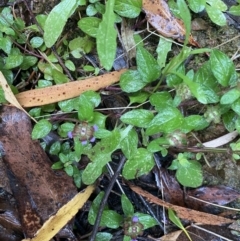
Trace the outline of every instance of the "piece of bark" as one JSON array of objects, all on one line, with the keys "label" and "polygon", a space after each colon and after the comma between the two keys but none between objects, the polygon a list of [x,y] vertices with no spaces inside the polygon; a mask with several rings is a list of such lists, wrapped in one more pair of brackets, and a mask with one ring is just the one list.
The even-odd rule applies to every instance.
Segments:
[{"label": "piece of bark", "polygon": [[[16,201],[24,233],[27,238],[32,238],[41,225],[62,206],[75,196],[77,192],[76,188],[73,183],[72,179],[62,171],[55,171],[51,169],[51,163],[48,157],[40,145],[38,141],[32,141],[31,136],[32,127],[29,117],[23,112],[15,107],[3,106],[0,111],[1,112],[0,135],[0,151],[4,161],[8,169],[11,188]],[[74,235],[72,234],[71,227],[65,227],[59,235],[61,237],[66,236],[74,241]]]}]

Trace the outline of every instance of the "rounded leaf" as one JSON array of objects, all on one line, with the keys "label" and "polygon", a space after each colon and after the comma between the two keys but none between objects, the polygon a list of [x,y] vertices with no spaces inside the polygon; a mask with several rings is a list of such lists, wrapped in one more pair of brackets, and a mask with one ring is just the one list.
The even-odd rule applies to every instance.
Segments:
[{"label": "rounded leaf", "polygon": [[48,135],[52,128],[52,124],[47,120],[43,119],[44,120],[40,120],[37,124],[36,123],[32,131],[32,139],[36,140],[37,139],[45,137],[47,135]]}]

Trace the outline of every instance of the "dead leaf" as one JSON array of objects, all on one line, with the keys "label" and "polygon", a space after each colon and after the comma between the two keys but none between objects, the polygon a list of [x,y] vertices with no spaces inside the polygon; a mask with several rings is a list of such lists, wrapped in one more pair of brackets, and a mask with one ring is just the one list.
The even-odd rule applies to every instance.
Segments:
[{"label": "dead leaf", "polygon": [[[227,204],[235,200],[240,197],[240,193],[233,189],[229,187],[223,186],[214,186],[210,187],[202,187],[191,190],[190,190],[187,192],[189,196],[189,201],[191,200],[191,196],[198,199],[209,202],[214,204],[223,205]],[[204,204],[199,201],[197,202],[199,202],[203,205]],[[198,201],[196,200],[195,200],[196,202]]]},{"label": "dead leaf", "polygon": [[[52,215],[56,213],[58,209],[64,205],[76,195],[77,191],[76,187],[73,182],[72,178],[67,175],[64,171],[54,171],[51,167],[52,163],[38,141],[33,141],[31,137],[32,126],[30,120],[26,114],[17,108],[10,106],[3,106],[1,109],[0,138],[0,152],[5,165],[7,166],[8,172],[7,172],[12,192],[17,204],[18,211],[22,227],[25,237],[32,238],[45,221]],[[63,230],[69,233],[72,233],[72,229],[71,225]]]},{"label": "dead leaf", "polygon": [[48,87],[44,88],[31,90],[19,93],[16,97],[19,103],[24,107],[29,107],[40,106],[65,100],[76,97],[88,90],[96,91],[100,89],[108,86],[119,81],[121,74],[125,72],[126,68],[121,70],[112,72],[99,76],[92,77],[87,79],[75,81],[63,84]]},{"label": "dead leaf", "polygon": [[173,205],[162,200],[149,193],[138,187],[128,183],[128,184],[133,191],[146,198],[149,202],[174,210],[177,214],[179,218],[185,219],[190,221],[204,224],[215,225],[221,225],[230,223],[234,222],[234,220],[228,219],[223,217],[210,214],[193,210],[186,208],[174,205]]},{"label": "dead leaf", "polygon": [[93,191],[95,187],[93,186],[89,186],[83,191],[85,192],[78,193],[75,197],[62,207],[60,208],[56,214],[48,219],[39,230],[34,238],[30,239],[24,239],[21,241],[46,241],[51,239],[52,238],[75,216],[79,209],[81,209],[90,196]]},{"label": "dead leaf", "polygon": [[[184,42],[186,32],[185,30],[183,21],[180,19],[175,18],[171,13],[167,3],[165,0],[142,0],[143,4],[142,5],[143,9],[146,14],[147,21],[162,35],[168,38],[176,39],[180,42]],[[189,43],[194,46],[198,46],[198,45],[190,35],[189,39]]]},{"label": "dead leaf", "polygon": [[4,92],[5,98],[8,102],[17,108],[21,110],[27,114],[36,124],[38,122],[26,112],[22,107],[16,98],[7,82],[1,71],[0,72],[0,85],[1,85]]}]

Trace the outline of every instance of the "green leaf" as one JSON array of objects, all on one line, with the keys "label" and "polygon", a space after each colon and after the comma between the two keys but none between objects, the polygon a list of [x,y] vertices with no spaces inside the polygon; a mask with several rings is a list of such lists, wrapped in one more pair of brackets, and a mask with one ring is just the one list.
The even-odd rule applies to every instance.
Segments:
[{"label": "green leaf", "polygon": [[61,72],[56,69],[52,69],[52,76],[54,80],[55,83],[57,84],[61,84],[69,82],[69,80],[67,76]]},{"label": "green leaf", "polygon": [[231,106],[232,110],[239,115],[240,115],[240,99],[236,100]]},{"label": "green leaf", "polygon": [[65,66],[71,71],[75,71],[76,69],[74,63],[70,60],[66,60],[65,62]]},{"label": "green leaf", "polygon": [[53,46],[59,37],[68,19],[72,14],[78,6],[77,1],[78,0],[74,0],[68,1],[69,0],[64,0],[58,4],[52,9],[47,18],[45,23],[44,30],[44,41],[47,47],[49,48]]},{"label": "green leaf", "polygon": [[211,68],[214,75],[217,80],[221,85],[225,87],[229,85],[230,83],[231,85],[234,84],[236,82],[238,77],[237,76],[234,64],[233,63],[229,58],[227,55],[220,51],[215,49],[215,50],[212,51],[210,57]]},{"label": "green leaf", "polygon": [[32,139],[34,140],[45,137],[50,132],[52,128],[52,124],[47,120],[45,119],[40,120],[38,123],[37,122],[33,128],[32,133]]},{"label": "green leaf", "polygon": [[144,87],[145,87],[147,83],[142,79],[140,74],[139,71],[135,70],[129,70],[127,71],[121,75],[120,80],[120,86],[123,91],[127,93],[131,93],[136,92],[140,90]]},{"label": "green leaf", "polygon": [[26,70],[33,66],[37,63],[38,59],[34,56],[30,56],[24,55],[23,58],[23,60],[20,66],[20,67],[22,70]]},{"label": "green leaf", "polygon": [[239,90],[235,88],[233,89],[232,89],[224,94],[221,98],[220,103],[223,104],[231,104],[235,101],[240,97],[240,90]]},{"label": "green leaf", "polygon": [[126,158],[131,158],[136,151],[137,149],[138,141],[138,137],[137,133],[133,128],[129,133],[126,138],[125,137],[121,143],[120,143],[122,151]]},{"label": "green leaf", "polygon": [[144,102],[148,99],[149,93],[142,91],[138,91],[140,92],[133,93],[128,96],[130,100],[130,104],[137,103],[142,103]]},{"label": "green leaf", "polygon": [[43,43],[43,39],[40,37],[33,37],[30,41],[31,46],[34,48],[39,48]]},{"label": "green leaf", "polygon": [[220,26],[222,26],[226,25],[226,18],[222,11],[214,7],[207,5],[206,6],[206,10],[210,19],[211,19],[211,21]]},{"label": "green leaf", "polygon": [[101,102],[101,98],[99,94],[100,93],[98,93],[94,91],[91,90],[87,91],[81,94],[79,98],[79,102],[82,103],[80,102],[84,100],[89,102],[95,107],[97,107]]},{"label": "green leaf", "polygon": [[64,170],[67,174],[69,176],[73,176],[73,166],[72,165],[68,165],[68,166],[64,168]]},{"label": "green leaf", "polygon": [[106,69],[109,70],[111,69],[115,58],[116,52],[117,43],[116,42],[117,32],[114,26],[115,18],[114,12],[113,11],[115,0],[108,0],[106,4],[106,10],[104,14],[101,22],[99,25],[97,36],[97,50],[99,57],[101,65]]},{"label": "green leaf", "polygon": [[17,67],[21,65],[23,61],[23,56],[19,53],[20,54],[16,53],[11,53],[6,59],[4,68],[7,69],[12,69]]},{"label": "green leaf", "polygon": [[236,5],[238,6],[231,6],[228,12],[233,15],[238,16],[240,16],[240,5]]},{"label": "green leaf", "polygon": [[87,16],[94,16],[97,12],[96,8],[95,8],[94,4],[89,4],[86,9],[86,12]]},{"label": "green leaf", "polygon": [[186,33],[185,34],[185,39],[184,44],[185,46],[188,42],[190,34],[191,24],[191,15],[188,7],[185,1],[183,0],[177,0],[177,4],[180,14],[181,19],[183,20]]},{"label": "green leaf", "polygon": [[155,58],[144,48],[138,45],[136,57],[137,65],[137,70],[138,70],[143,81],[147,83],[151,82],[157,79],[160,75],[160,69],[158,64]]},{"label": "green leaf", "polygon": [[153,113],[151,111],[143,109],[138,109],[140,110],[133,110],[128,112],[121,116],[121,118],[120,118],[122,122],[133,125],[139,127],[147,128],[154,117]]},{"label": "green leaf", "polygon": [[207,3],[212,6],[212,7],[221,11],[226,11],[228,7],[227,6],[224,2],[225,1],[219,0],[207,0]]},{"label": "green leaf", "polygon": [[90,36],[96,38],[97,36],[97,34],[100,22],[101,22],[101,19],[94,17],[85,17],[78,21],[78,27],[84,32]]},{"label": "green leaf", "polygon": [[123,221],[123,217],[119,214],[116,212],[112,210],[104,210],[102,215],[100,224],[101,226],[105,226],[109,228],[115,229],[119,228],[119,227]]},{"label": "green leaf", "polygon": [[115,2],[114,11],[120,15],[121,16],[128,18],[135,18],[140,14],[142,6],[142,1],[138,0],[116,0]]},{"label": "green leaf", "polygon": [[89,98],[85,95],[80,95],[79,102],[78,117],[80,121],[85,121],[89,122],[92,121],[93,117],[94,108],[93,104],[89,101]]},{"label": "green leaf", "polygon": [[60,153],[61,147],[61,143],[58,141],[57,141],[53,143],[50,148],[49,153],[52,155],[58,155],[59,151]]},{"label": "green leaf", "polygon": [[144,230],[152,227],[159,224],[157,222],[154,218],[147,214],[139,213],[138,212],[133,215],[135,215],[139,218],[139,222],[143,224],[144,226]]},{"label": "green leaf", "polygon": [[134,179],[140,176],[148,173],[151,171],[155,164],[153,158],[152,153],[148,152],[147,149],[141,148],[139,148],[135,153],[129,160],[127,160],[123,168],[122,174],[126,179],[131,180],[129,179]]},{"label": "green leaf", "polygon": [[[223,123],[226,129],[230,132],[234,131],[235,127],[235,122],[237,118],[237,117],[236,113],[238,112],[234,113],[234,112],[230,110],[230,111],[227,112],[222,115],[222,117]],[[238,110],[240,116],[240,102],[239,104],[239,108]]]},{"label": "green leaf", "polygon": [[196,131],[202,130],[206,128],[209,124],[203,116],[197,115],[191,115],[186,117],[185,118],[185,126],[184,124],[182,129],[181,127],[181,130],[187,133],[193,130]]},{"label": "green leaf", "polygon": [[121,197],[121,203],[123,211],[125,216],[133,216],[134,212],[134,209],[132,204],[125,194],[122,194]]},{"label": "green leaf", "polygon": [[179,182],[184,186],[186,187],[190,187],[195,188],[201,185],[203,181],[203,178],[201,165],[199,162],[195,161],[187,161],[186,159],[187,163],[182,163],[182,165],[179,161],[180,166],[179,164],[176,174],[176,177]]},{"label": "green leaf", "polygon": [[61,161],[57,161],[59,162],[54,163],[51,168],[55,170],[62,169],[64,166],[62,162]]},{"label": "green leaf", "polygon": [[207,0],[197,0],[199,1],[193,0],[188,0],[188,3],[191,10],[196,13],[203,11],[205,7],[206,1]]},{"label": "green leaf", "polygon": [[12,42],[10,38],[8,37],[0,37],[0,49],[2,49],[6,54],[10,54],[12,46]]},{"label": "green leaf", "polygon": [[112,239],[113,235],[109,233],[105,232],[98,232],[96,235],[96,241],[110,241]]},{"label": "green leaf", "polygon": [[148,135],[152,135],[161,132],[165,133],[169,133],[181,127],[184,121],[184,119],[180,111],[175,107],[169,106],[164,106],[160,113],[158,113],[150,123],[148,129],[147,127],[146,134]]},{"label": "green leaf", "polygon": [[156,50],[157,54],[158,54],[157,59],[158,64],[161,70],[164,66],[165,67],[166,62],[167,58],[167,56],[169,52],[170,51],[172,46],[172,42],[167,40],[163,38],[159,38],[159,41],[158,46]]},{"label": "green leaf", "polygon": [[169,219],[178,227],[184,232],[190,241],[192,241],[192,240],[187,231],[184,227],[183,224],[182,224],[180,219],[178,218],[173,210],[169,209],[168,212]]},{"label": "green leaf", "polygon": [[149,101],[150,99],[150,103],[154,106],[156,110],[161,111],[164,104],[165,105],[173,105],[173,101],[171,96],[169,92],[165,91],[161,91],[163,92],[157,92],[151,95]]}]

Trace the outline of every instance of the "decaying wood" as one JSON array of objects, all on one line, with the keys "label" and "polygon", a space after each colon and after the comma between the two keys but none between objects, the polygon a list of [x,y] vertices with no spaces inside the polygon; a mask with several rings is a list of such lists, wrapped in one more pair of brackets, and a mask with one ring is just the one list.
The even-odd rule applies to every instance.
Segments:
[{"label": "decaying wood", "polygon": [[193,210],[168,203],[160,199],[138,187],[133,185],[129,184],[130,188],[135,192],[144,197],[150,202],[164,207],[175,211],[179,218],[185,219],[190,221],[193,222],[204,224],[215,225],[221,225],[231,223],[235,221],[233,220],[219,216],[214,215],[206,213]]},{"label": "decaying wood", "polygon": [[[36,232],[42,224],[45,221],[52,215],[56,213],[58,209],[74,197],[77,192],[76,188],[73,183],[71,178],[61,171],[55,171],[51,169],[51,164],[49,158],[43,150],[38,141],[33,141],[31,138],[31,131],[32,131],[30,119],[25,113],[15,107],[3,106],[1,110],[0,137],[0,149],[3,160],[7,167],[8,171],[11,189],[16,200],[21,222],[25,236],[29,238],[33,237]],[[74,237],[70,228],[66,227],[60,235],[65,236],[66,235],[74,240]]]},{"label": "decaying wood", "polygon": [[[186,32],[183,21],[180,19],[175,18],[170,11],[170,10],[166,1],[164,0],[143,0],[143,5],[142,3],[143,10],[146,14],[147,21],[162,35],[168,38],[176,39],[180,42],[184,42]],[[195,46],[199,46],[198,45],[190,35],[189,39],[189,43]]]}]

